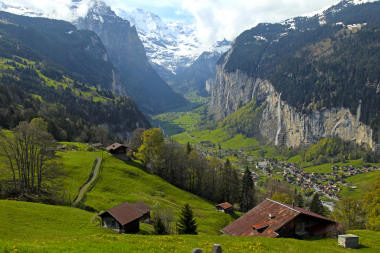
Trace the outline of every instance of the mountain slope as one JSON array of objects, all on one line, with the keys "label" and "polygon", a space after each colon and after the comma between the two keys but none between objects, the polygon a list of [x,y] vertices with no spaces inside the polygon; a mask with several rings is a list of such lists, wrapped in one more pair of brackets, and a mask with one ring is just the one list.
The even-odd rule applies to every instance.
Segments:
[{"label": "mountain slope", "polygon": [[202,52],[200,48],[201,44],[198,39],[193,25],[188,25],[178,22],[165,22],[156,14],[140,9],[129,11],[118,9],[117,14],[122,18],[130,21],[131,25],[135,26],[145,48],[149,60],[158,73],[167,81],[170,80],[166,78],[172,77],[184,68],[188,67]]},{"label": "mountain slope", "polygon": [[[71,44],[58,43],[54,48],[55,37],[45,35],[49,29],[56,31],[58,36],[59,26],[49,26],[57,21],[11,16],[12,21],[17,19],[28,20],[29,25],[33,24],[45,29],[44,33],[29,27],[25,27],[19,24],[10,23],[10,18],[5,23],[4,18],[10,16],[6,13],[0,13],[0,17],[3,21],[0,24],[0,126],[9,129],[17,126],[20,121],[29,121],[36,117],[42,117],[47,121],[49,130],[57,140],[80,140],[84,142],[97,141],[103,141],[108,135],[105,130],[109,131],[113,138],[119,137],[123,138],[137,127],[150,127],[149,123],[130,98],[116,96],[109,90],[96,88],[93,83],[85,82],[93,80],[92,71],[98,68],[96,61],[92,63],[93,53],[88,54],[80,48],[72,49],[78,54],[72,55],[71,46],[86,45],[81,39],[70,39]],[[69,65],[71,61],[83,61],[82,56],[89,60],[84,66],[77,62],[78,66],[89,70],[88,75],[76,70],[70,71]],[[67,62],[57,58],[60,54],[64,59],[67,55]],[[96,38],[98,37],[91,32],[84,32]],[[51,57],[51,54],[56,51],[58,56]],[[97,71],[100,80],[102,71]],[[61,23],[66,26],[73,27],[67,23]],[[103,83],[96,84],[100,87]]]},{"label": "mountain slope", "polygon": [[80,29],[91,30],[98,34],[105,46],[110,56],[110,60],[115,64],[119,71],[124,84],[123,89],[127,94],[130,94],[143,110],[150,113],[160,112],[181,106],[186,104],[186,100],[178,94],[173,92],[170,88],[159,76],[148,62],[143,45],[140,40],[136,31],[135,27],[131,27],[129,22],[120,18],[104,3],[97,0],[89,10],[86,16],[75,21],[76,26]]},{"label": "mountain slope", "polygon": [[257,105],[265,105],[258,118],[259,132],[262,137],[277,145],[297,146],[315,142],[322,137],[337,136],[345,140],[367,145],[373,149],[380,136],[380,118],[377,114],[380,108],[378,83],[380,82],[379,62],[380,20],[378,14],[380,7],[380,2],[358,4],[354,1],[345,0],[321,13],[311,17],[300,17],[288,20],[280,24],[261,24],[241,34],[236,40],[231,50],[225,54],[218,62],[216,82],[212,92],[210,111],[216,119],[222,119],[252,101],[256,101]]},{"label": "mountain slope", "polygon": [[78,31],[74,26],[67,22],[42,18],[34,18],[12,14],[5,12],[0,12],[1,28],[2,34],[7,35],[13,39],[16,43],[20,43],[24,46],[29,48],[71,74],[81,81],[89,83],[96,87],[110,89],[115,82],[114,75],[115,70],[111,62],[109,62],[107,53],[102,43],[95,33],[87,31]]},{"label": "mountain slope", "polygon": [[170,85],[181,94],[185,94],[194,91],[201,96],[208,96],[208,92],[209,92],[213,83],[213,79],[216,73],[216,64],[219,59],[231,46],[231,42],[226,40],[218,42],[209,50],[202,53],[191,65],[180,70],[177,73],[169,82]]}]

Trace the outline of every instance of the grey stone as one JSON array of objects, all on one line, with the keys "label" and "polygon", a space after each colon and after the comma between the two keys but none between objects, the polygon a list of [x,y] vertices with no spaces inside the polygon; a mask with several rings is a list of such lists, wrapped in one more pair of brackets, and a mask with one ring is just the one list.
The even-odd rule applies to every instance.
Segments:
[{"label": "grey stone", "polygon": [[221,245],[217,244],[214,244],[212,251],[212,253],[222,253],[222,249]]},{"label": "grey stone", "polygon": [[202,250],[198,248],[194,248],[196,249],[193,249],[192,253],[202,253]]},{"label": "grey stone", "polygon": [[[358,118],[353,115],[348,108],[336,108],[315,110],[310,113],[304,114],[297,110],[284,101],[280,99],[280,95],[275,89],[271,82],[254,77],[251,77],[239,70],[231,73],[226,72],[223,68],[223,66],[218,65],[215,83],[212,88],[211,100],[209,106],[209,113],[217,120],[222,120],[228,115],[236,111],[243,106],[255,100],[259,105],[263,105],[261,113],[257,116],[258,126],[254,131],[259,137],[274,143],[277,135],[279,140],[279,144],[283,144],[289,147],[296,147],[312,143],[316,143],[319,139],[328,137],[337,136],[346,141],[356,140],[357,144],[367,144],[371,149],[374,145],[373,138],[373,130],[368,126],[359,121]],[[279,122],[281,127],[276,127]],[[280,129],[279,133],[276,132]]]},{"label": "grey stone", "polygon": [[345,248],[350,248],[354,249],[358,248],[359,244],[359,237],[355,235],[351,234],[347,234],[345,235],[339,235],[338,238],[338,245],[339,245]]}]

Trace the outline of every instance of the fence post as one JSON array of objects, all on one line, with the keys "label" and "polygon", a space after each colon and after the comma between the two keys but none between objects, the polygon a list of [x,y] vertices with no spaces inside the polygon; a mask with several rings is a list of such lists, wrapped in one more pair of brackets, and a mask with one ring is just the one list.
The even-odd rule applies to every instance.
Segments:
[{"label": "fence post", "polygon": [[217,244],[214,244],[212,251],[212,253],[222,253],[222,249],[221,245]]}]

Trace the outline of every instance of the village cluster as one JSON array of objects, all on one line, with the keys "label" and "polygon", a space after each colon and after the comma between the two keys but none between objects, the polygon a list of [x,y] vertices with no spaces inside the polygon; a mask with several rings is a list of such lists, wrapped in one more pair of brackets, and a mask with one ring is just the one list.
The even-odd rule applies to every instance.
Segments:
[{"label": "village cluster", "polygon": [[343,187],[347,187],[356,190],[357,186],[349,184],[346,179],[353,176],[380,170],[380,167],[360,167],[356,168],[351,165],[341,167],[339,166],[335,166],[331,167],[332,173],[325,173],[307,172],[295,164],[272,160],[267,160],[257,161],[253,156],[248,154],[243,150],[234,150],[222,149],[216,150],[207,148],[216,148],[216,146],[211,144],[208,142],[201,142],[199,146],[193,146],[200,149],[203,155],[221,158],[231,156],[235,157],[240,161],[231,163],[234,165],[242,169],[248,166],[252,172],[252,178],[257,185],[262,177],[276,178],[283,182],[300,187],[304,192],[317,193],[330,199],[335,201],[339,200],[339,195]]}]

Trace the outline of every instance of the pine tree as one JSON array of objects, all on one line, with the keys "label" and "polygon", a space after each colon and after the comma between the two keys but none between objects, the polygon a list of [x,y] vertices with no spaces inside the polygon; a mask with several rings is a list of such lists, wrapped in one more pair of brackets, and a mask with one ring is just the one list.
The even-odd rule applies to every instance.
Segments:
[{"label": "pine tree", "polygon": [[197,226],[195,217],[193,216],[193,212],[189,205],[187,204],[186,203],[184,207],[182,210],[178,225],[177,224],[178,233],[181,234],[197,234]]},{"label": "pine tree", "polygon": [[249,171],[248,166],[245,171],[243,176],[241,193],[240,202],[240,207],[241,211],[246,212],[255,206],[255,197],[254,182],[253,182],[250,170]]},{"label": "pine tree", "polygon": [[154,226],[154,228],[155,234],[160,235],[164,235],[168,234],[168,232],[165,226],[165,225],[162,220],[159,216],[155,218],[153,226]]},{"label": "pine tree", "polygon": [[311,202],[310,207],[310,211],[321,215],[324,215],[324,209],[318,193],[315,193]]},{"label": "pine tree", "polygon": [[189,155],[192,150],[192,149],[191,145],[188,141],[186,145],[185,143],[184,150],[186,155]]},{"label": "pine tree", "polygon": [[295,206],[303,208],[304,206],[304,201],[303,197],[301,193],[297,192],[297,190],[295,190],[294,197],[294,204]]}]

